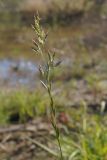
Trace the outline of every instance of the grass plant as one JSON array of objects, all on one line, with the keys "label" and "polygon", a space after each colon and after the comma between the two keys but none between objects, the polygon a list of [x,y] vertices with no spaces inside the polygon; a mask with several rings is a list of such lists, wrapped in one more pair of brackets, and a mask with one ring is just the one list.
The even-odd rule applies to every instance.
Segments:
[{"label": "grass plant", "polygon": [[41,93],[33,92],[32,93],[28,91],[24,90],[19,90],[21,91],[14,91],[10,93],[8,93],[0,92],[0,124],[12,123],[16,123],[25,122],[29,120],[30,119],[34,118],[35,116],[39,116],[45,114],[45,107],[48,102],[47,102],[45,98],[43,99],[41,99],[41,95],[43,98],[43,95]]},{"label": "grass plant", "polygon": [[[75,125],[75,129],[71,127],[71,128],[68,135],[64,135],[62,139],[62,147],[63,155],[69,160],[106,160],[107,158],[107,135],[106,120],[107,116],[105,115],[102,116],[97,114],[89,114],[89,108],[88,108],[86,103],[84,101],[83,105],[85,106],[80,106],[79,110],[78,111],[75,109],[71,111],[72,122],[72,126]],[[69,113],[71,112],[69,111],[68,111]]]},{"label": "grass plant", "polygon": [[36,39],[33,40],[34,47],[33,48],[33,49],[37,55],[39,55],[43,62],[43,64],[39,65],[39,69],[41,76],[42,79],[41,80],[40,79],[41,83],[46,90],[49,96],[50,102],[50,116],[51,114],[50,120],[56,135],[56,138],[59,146],[60,156],[60,160],[63,160],[63,156],[62,149],[60,141],[60,132],[57,124],[56,111],[54,98],[52,94],[52,75],[55,67],[59,65],[59,61],[58,63],[55,63],[55,53],[51,51],[47,50],[46,49],[46,44],[47,36],[48,36],[44,31],[40,24],[40,18],[38,14],[35,18],[35,23],[33,27],[34,30],[36,34]]}]

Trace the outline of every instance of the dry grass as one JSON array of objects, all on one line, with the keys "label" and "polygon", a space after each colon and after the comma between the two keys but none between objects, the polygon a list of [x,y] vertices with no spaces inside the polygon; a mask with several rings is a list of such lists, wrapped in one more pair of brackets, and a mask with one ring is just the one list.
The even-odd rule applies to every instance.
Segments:
[{"label": "dry grass", "polygon": [[78,3],[74,3],[77,1],[73,0],[72,1],[70,0],[63,0],[65,1],[57,0],[48,0],[44,1],[42,0],[36,1],[38,0],[34,1],[36,0],[26,0],[28,1],[24,1],[23,5],[21,7],[22,10],[27,11],[37,11],[38,9],[39,13],[46,13],[50,10],[56,10],[56,8],[58,9],[65,10],[66,8],[66,6],[69,10],[73,11],[75,10],[79,11],[84,9],[84,6],[86,1],[84,0],[79,0]]}]

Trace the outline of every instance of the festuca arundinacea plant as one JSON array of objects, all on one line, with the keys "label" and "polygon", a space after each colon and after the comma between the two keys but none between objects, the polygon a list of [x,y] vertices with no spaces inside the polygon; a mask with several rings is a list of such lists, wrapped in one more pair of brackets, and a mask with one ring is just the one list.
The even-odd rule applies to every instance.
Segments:
[{"label": "festuca arundinacea plant", "polygon": [[61,148],[60,136],[60,132],[57,123],[56,115],[56,111],[55,104],[52,92],[52,76],[51,76],[54,70],[54,66],[55,67],[60,63],[55,63],[55,52],[49,51],[51,50],[46,49],[46,42],[48,35],[43,29],[40,23],[40,18],[38,14],[34,18],[34,25],[32,26],[35,32],[37,38],[33,39],[33,46],[34,44],[33,51],[38,55],[36,56],[40,56],[41,61],[42,59],[43,64],[40,64],[39,67],[39,71],[41,75],[41,83],[46,90],[48,94],[50,102],[50,114],[51,116],[50,120],[52,125],[55,132],[56,137],[58,144],[60,153],[59,154],[60,160],[63,160],[62,147]]}]

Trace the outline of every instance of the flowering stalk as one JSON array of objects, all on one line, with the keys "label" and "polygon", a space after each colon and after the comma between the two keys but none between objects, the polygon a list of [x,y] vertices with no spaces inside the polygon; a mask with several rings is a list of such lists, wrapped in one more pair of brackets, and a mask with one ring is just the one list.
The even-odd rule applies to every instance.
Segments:
[{"label": "flowering stalk", "polygon": [[[42,78],[42,80],[40,80],[42,85],[43,85],[47,92],[49,96],[50,102],[50,107],[51,119],[51,123],[55,132],[56,136],[56,138],[58,142],[60,153],[60,160],[63,160],[62,147],[61,149],[60,136],[59,129],[57,125],[56,116],[56,112],[55,105],[52,93],[52,86],[51,77],[52,77],[51,75],[53,71],[57,64],[56,65],[54,61],[55,57],[55,53],[48,51],[46,51],[45,47],[47,36],[47,35],[42,28],[40,24],[40,19],[38,15],[37,16],[36,18],[35,16],[35,21],[34,26],[32,26],[36,34],[36,40],[37,41],[33,40],[34,47],[33,48],[34,52],[36,52],[41,57],[44,64],[44,66],[40,65],[39,68],[40,73]],[[47,54],[44,54],[45,53]]]}]

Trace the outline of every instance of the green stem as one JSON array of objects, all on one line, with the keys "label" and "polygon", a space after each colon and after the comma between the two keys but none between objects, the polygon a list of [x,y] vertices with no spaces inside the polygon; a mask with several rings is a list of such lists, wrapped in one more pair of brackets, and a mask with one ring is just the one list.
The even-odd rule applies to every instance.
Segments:
[{"label": "green stem", "polygon": [[54,101],[51,93],[51,89],[49,88],[48,87],[48,92],[50,99],[50,104],[52,111],[51,112],[52,122],[50,122],[54,125],[52,125],[55,131],[57,141],[59,146],[60,154],[60,160],[63,160],[62,147],[61,148],[60,138],[59,129],[56,122],[56,112],[54,106]]},{"label": "green stem", "polygon": [[[60,156],[60,160],[63,160],[62,148],[61,147],[60,136],[59,129],[57,123],[56,114],[56,110],[53,97],[52,95],[51,82],[51,71],[53,71],[54,58],[55,54],[51,55],[50,52],[47,52],[48,55],[45,55],[44,52],[46,51],[45,46],[45,41],[44,41],[46,37],[46,35],[42,29],[40,25],[40,19],[38,15],[36,19],[35,17],[35,26],[33,27],[36,33],[38,41],[38,44],[34,42],[35,48],[36,46],[39,50],[39,51],[41,58],[46,66],[47,67],[46,69],[42,68],[43,72],[43,81],[45,82],[41,83],[44,85],[47,90],[49,97],[50,101],[50,105],[51,119],[51,123],[55,132],[57,141],[59,146]],[[44,148],[45,147],[41,145],[36,142],[36,144],[37,144],[43,148],[46,150],[46,148]]]},{"label": "green stem", "polygon": [[63,160],[62,147],[61,148],[60,138],[58,137],[57,139],[60,151],[60,160]]}]

